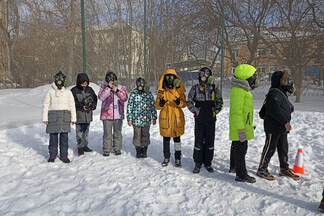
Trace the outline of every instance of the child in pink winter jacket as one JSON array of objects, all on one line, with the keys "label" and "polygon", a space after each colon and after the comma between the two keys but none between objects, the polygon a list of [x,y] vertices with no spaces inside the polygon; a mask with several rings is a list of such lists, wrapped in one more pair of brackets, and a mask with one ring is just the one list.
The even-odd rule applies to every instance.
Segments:
[{"label": "child in pink winter jacket", "polygon": [[103,138],[103,156],[109,156],[113,149],[115,155],[120,155],[122,146],[122,125],[124,117],[124,104],[127,100],[128,96],[126,91],[123,86],[118,84],[117,77],[115,73],[111,71],[108,71],[105,78],[106,82],[101,88],[98,95],[98,100],[102,101],[101,114],[100,118],[103,122],[104,131]]}]

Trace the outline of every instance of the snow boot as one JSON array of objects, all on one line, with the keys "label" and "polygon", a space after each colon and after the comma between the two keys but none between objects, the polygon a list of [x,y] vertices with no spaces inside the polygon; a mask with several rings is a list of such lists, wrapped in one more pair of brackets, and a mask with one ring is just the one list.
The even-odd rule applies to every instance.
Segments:
[{"label": "snow boot", "polygon": [[104,156],[106,157],[110,155],[110,153],[108,152],[104,152],[103,155]]},{"label": "snow boot", "polygon": [[245,182],[250,183],[255,183],[256,182],[255,178],[248,175],[247,175],[243,177],[236,176],[235,181]]},{"label": "snow boot", "polygon": [[144,147],[142,147],[141,150],[141,157],[143,158],[147,158],[147,151],[148,147],[146,146]]},{"label": "snow boot", "polygon": [[51,163],[55,162],[56,157],[50,157],[48,160],[49,163]]},{"label": "snow boot", "polygon": [[324,212],[324,197],[321,201],[319,208],[318,206],[318,211],[322,212],[323,214]]},{"label": "snow boot", "polygon": [[214,169],[210,166],[205,166],[206,170],[210,173],[214,173]]},{"label": "snow boot", "polygon": [[258,176],[262,178],[264,178],[270,181],[273,181],[277,179],[269,173],[268,169],[261,169],[259,168],[256,174]]},{"label": "snow boot", "polygon": [[121,151],[119,150],[118,150],[114,152],[115,155],[118,156],[116,155],[121,155]]},{"label": "snow boot", "polygon": [[229,171],[229,173],[236,173],[236,169],[234,168],[230,168]]},{"label": "snow boot", "polygon": [[169,158],[165,158],[163,162],[162,163],[162,167],[164,167],[168,166],[168,165],[170,161],[170,159]]},{"label": "snow boot", "polygon": [[80,148],[78,148],[78,154],[79,156],[84,155],[84,148],[82,147]]},{"label": "snow boot", "polygon": [[135,147],[136,151],[136,158],[141,158],[142,154],[141,156],[141,148],[139,147]]},{"label": "snow boot", "polygon": [[196,163],[194,168],[193,171],[194,174],[198,174],[200,172],[201,164],[197,163]]},{"label": "snow boot", "polygon": [[181,151],[175,151],[175,165],[176,167],[181,168],[182,167],[181,162]]},{"label": "snow boot", "polygon": [[176,159],[175,162],[175,167],[181,168],[182,167],[181,162],[181,160],[180,159]]},{"label": "snow boot", "polygon": [[89,146],[84,146],[83,149],[84,152],[92,152],[93,150],[88,147]]},{"label": "snow boot", "polygon": [[286,176],[291,178],[296,181],[299,181],[301,179],[300,176],[297,175],[293,173],[291,169],[287,168],[289,169],[281,169],[279,173],[280,176]]},{"label": "snow boot", "polygon": [[61,161],[64,163],[70,163],[70,161],[68,157],[64,157],[60,159],[62,160]]}]

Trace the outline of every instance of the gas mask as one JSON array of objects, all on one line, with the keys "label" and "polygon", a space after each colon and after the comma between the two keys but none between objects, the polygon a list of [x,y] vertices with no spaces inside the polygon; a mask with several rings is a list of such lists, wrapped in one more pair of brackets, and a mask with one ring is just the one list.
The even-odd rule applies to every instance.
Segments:
[{"label": "gas mask", "polygon": [[249,84],[249,85],[252,90],[260,86],[260,83],[257,77],[257,73],[254,73],[252,76],[245,80],[247,80]]},{"label": "gas mask", "polygon": [[174,82],[176,78],[176,76],[172,74],[166,74],[164,77],[164,81],[165,87],[169,89],[173,89]]},{"label": "gas mask", "polygon": [[54,76],[55,80],[55,84],[59,90],[63,89],[61,88],[64,87],[64,84],[66,76],[60,71]]},{"label": "gas mask", "polygon": [[295,91],[295,89],[293,81],[291,76],[289,76],[288,79],[287,85],[283,85],[284,90],[288,93],[289,93],[289,95],[293,94]]},{"label": "gas mask", "polygon": [[202,67],[198,73],[199,77],[199,83],[203,85],[207,83],[208,82],[208,78],[212,75],[212,73],[211,69],[207,67],[203,67],[203,69]]},{"label": "gas mask", "polygon": [[144,93],[146,89],[147,89],[145,85],[146,83],[146,82],[143,78],[139,77],[136,81],[136,86],[138,91],[142,93],[143,91]]},{"label": "gas mask", "polygon": [[108,84],[110,81],[113,81],[113,85],[118,86],[119,83],[117,77],[115,73],[111,71],[108,71],[105,78],[105,80]]},{"label": "gas mask", "polygon": [[293,82],[293,81],[290,70],[286,68],[282,71],[282,77],[280,79],[280,83],[281,89],[290,95],[295,92],[295,88]]}]

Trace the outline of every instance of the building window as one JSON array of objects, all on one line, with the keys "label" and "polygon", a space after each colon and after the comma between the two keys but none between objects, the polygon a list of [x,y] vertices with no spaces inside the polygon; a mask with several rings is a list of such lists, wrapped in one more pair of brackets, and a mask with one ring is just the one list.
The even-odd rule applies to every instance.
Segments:
[{"label": "building window", "polygon": [[276,55],[277,53],[277,52],[276,48],[271,48],[270,51],[270,55]]},{"label": "building window", "polygon": [[266,48],[258,48],[257,53],[258,51],[258,56],[265,56],[266,54]]},{"label": "building window", "polygon": [[270,64],[269,69],[270,74],[272,72],[278,71],[278,65],[276,64]]},{"label": "building window", "polygon": [[235,58],[239,56],[239,50],[238,49],[234,49],[233,52],[234,58]]},{"label": "building window", "polygon": [[259,73],[264,74],[266,73],[266,66],[264,65],[258,65],[257,68]]}]

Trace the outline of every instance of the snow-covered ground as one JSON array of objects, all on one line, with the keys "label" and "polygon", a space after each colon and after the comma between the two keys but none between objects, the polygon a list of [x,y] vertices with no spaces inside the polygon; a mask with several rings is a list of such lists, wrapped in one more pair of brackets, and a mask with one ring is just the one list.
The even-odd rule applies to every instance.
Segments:
[{"label": "snow-covered ground", "polygon": [[[279,164],[277,154],[273,156],[269,169],[278,179],[273,182],[258,178],[255,184],[235,182],[234,175],[228,173],[229,163],[230,142],[228,138],[229,96],[229,89],[225,84],[223,92],[225,107],[218,116],[215,143],[215,154],[213,162],[215,173],[210,174],[203,167],[199,175],[192,174],[193,165],[194,123],[192,114],[185,107],[186,125],[185,134],[181,137],[182,145],[182,169],[175,168],[172,154],[172,164],[163,169],[160,163],[163,159],[162,146],[162,138],[157,125],[151,127],[151,143],[148,150],[148,159],[136,159],[134,147],[132,143],[133,130],[124,121],[123,132],[123,151],[121,156],[102,157],[102,142],[103,128],[99,116],[100,102],[96,111],[90,128],[89,145],[94,151],[83,156],[77,156],[76,140],[74,127],[69,136],[69,156],[72,162],[66,165],[57,159],[55,163],[47,164],[49,135],[45,133],[45,125],[40,121],[42,100],[50,85],[30,89],[12,89],[0,90],[0,215],[140,215],[281,215],[316,215],[324,183],[324,125],[324,96],[303,96],[301,103],[295,104],[296,110],[293,114],[291,123],[293,128],[289,136],[289,164],[293,166],[298,147],[302,148],[305,167],[305,173],[299,183],[278,175]],[[256,127],[255,139],[250,142],[246,159],[248,171],[255,176],[265,138],[261,119],[255,114],[254,119]],[[263,86],[253,92],[255,103],[255,112],[257,114],[269,86]],[[97,93],[100,86],[91,85]],[[289,99],[294,102],[294,96]]]}]

